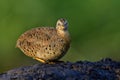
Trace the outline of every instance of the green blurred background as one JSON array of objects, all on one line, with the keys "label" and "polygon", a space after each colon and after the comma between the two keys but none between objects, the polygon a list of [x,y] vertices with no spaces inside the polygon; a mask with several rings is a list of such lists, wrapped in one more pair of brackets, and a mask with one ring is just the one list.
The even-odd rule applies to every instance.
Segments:
[{"label": "green blurred background", "polygon": [[3,72],[16,67],[34,64],[39,62],[28,57],[23,54],[19,49],[15,48],[16,41],[21,34],[27,30],[35,27],[42,26],[55,26],[57,19],[62,18],[60,17],[65,18],[68,20],[69,24],[69,31],[71,35],[72,41],[71,47],[67,55],[66,54],[62,60],[66,61],[70,61],[74,62],[80,60],[84,60],[95,61],[99,60],[103,58],[109,57],[115,60],[120,61],[120,0],[68,0],[51,0],[53,1],[45,0],[0,0],[0,72]]}]

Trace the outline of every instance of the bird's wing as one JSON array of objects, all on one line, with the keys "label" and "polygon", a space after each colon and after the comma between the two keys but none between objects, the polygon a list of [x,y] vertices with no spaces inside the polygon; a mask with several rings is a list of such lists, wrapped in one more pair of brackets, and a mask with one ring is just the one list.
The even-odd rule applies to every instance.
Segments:
[{"label": "bird's wing", "polygon": [[37,45],[35,44],[43,46],[44,45],[48,45],[49,41],[51,40],[52,36],[56,34],[56,30],[52,27],[37,27],[39,28],[34,28],[30,30],[27,31],[20,36],[17,42],[17,46],[24,45],[28,45],[29,47],[29,44],[33,45]]}]

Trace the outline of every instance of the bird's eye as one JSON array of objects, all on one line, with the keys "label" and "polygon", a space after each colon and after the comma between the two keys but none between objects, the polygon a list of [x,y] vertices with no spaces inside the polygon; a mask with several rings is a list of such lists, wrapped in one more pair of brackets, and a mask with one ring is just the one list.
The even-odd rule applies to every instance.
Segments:
[{"label": "bird's eye", "polygon": [[58,27],[59,26],[62,24],[58,23]]}]

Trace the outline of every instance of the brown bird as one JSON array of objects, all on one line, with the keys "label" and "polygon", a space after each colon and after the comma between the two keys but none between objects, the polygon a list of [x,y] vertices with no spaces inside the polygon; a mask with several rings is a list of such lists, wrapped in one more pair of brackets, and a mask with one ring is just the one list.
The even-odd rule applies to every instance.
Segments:
[{"label": "brown bird", "polygon": [[40,27],[34,28],[30,30],[27,31],[20,36],[17,41],[16,47],[18,47],[22,52],[28,56],[33,58],[43,63],[47,63],[56,61],[58,60],[66,54],[70,46],[70,36],[68,30],[68,23],[66,19],[61,18],[61,19],[58,20],[56,24],[56,28],[52,27]]}]

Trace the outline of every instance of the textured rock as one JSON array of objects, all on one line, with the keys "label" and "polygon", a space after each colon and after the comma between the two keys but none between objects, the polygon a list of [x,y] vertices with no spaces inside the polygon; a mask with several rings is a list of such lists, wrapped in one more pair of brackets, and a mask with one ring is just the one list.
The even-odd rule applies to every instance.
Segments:
[{"label": "textured rock", "polygon": [[102,61],[95,62],[83,61],[79,61],[74,63],[68,62],[63,62],[55,64],[34,64],[36,65],[22,67],[10,70],[5,73],[0,74],[0,80],[120,80],[120,62],[117,62],[112,60],[108,58],[104,59],[100,60]]}]

